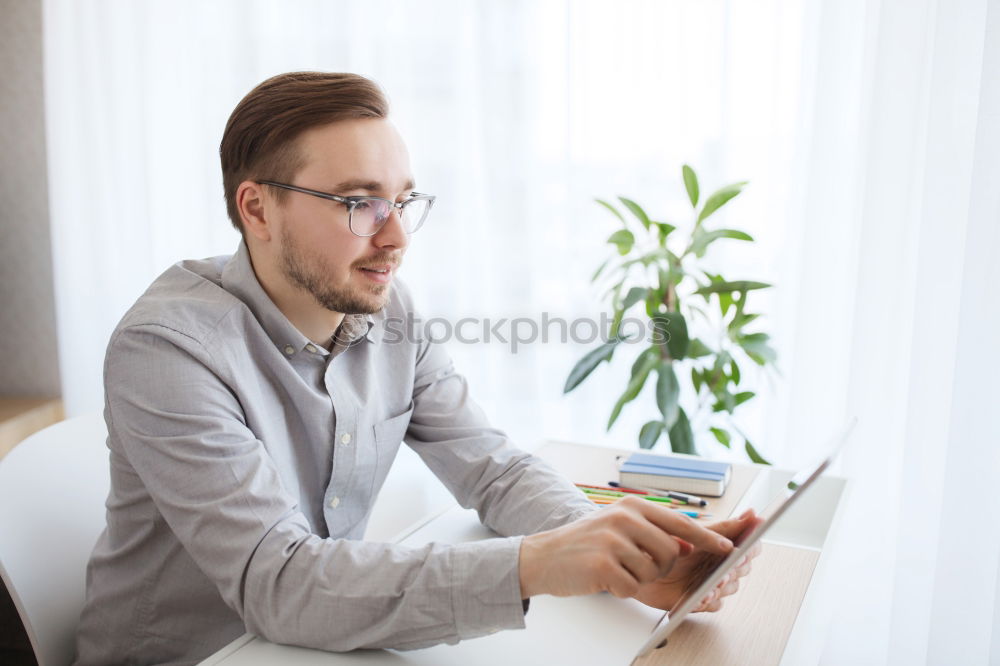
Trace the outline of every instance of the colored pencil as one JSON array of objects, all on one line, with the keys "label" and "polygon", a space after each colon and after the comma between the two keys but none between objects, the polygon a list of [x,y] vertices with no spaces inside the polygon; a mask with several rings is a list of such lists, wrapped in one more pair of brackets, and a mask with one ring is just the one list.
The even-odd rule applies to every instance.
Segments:
[{"label": "colored pencil", "polygon": [[[596,495],[588,495],[588,499],[596,504],[603,505],[610,505],[615,504],[621,501],[622,497],[612,497],[594,494]],[[710,514],[670,507],[665,507],[671,510],[679,512],[692,518],[707,518],[713,516]],[[647,500],[652,498],[643,498]]]},{"label": "colored pencil", "polygon": [[671,498],[645,494],[626,493],[619,490],[609,489],[606,490],[580,484],[575,484],[579,489],[586,494],[591,495],[600,495],[620,498],[628,496],[633,496],[652,501],[673,504],[685,504],[684,502]]}]

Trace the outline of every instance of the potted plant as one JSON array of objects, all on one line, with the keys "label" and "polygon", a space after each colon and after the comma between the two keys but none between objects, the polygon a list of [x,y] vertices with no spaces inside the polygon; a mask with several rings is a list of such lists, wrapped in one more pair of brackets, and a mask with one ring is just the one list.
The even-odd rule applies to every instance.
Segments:
[{"label": "potted plant", "polygon": [[[621,329],[624,317],[638,306],[644,306],[648,345],[634,359],[626,388],[614,404],[606,427],[610,430],[624,406],[635,399],[651,376],[655,374],[657,417],[643,424],[638,435],[640,448],[649,449],[665,436],[674,452],[697,454],[691,420],[703,421],[719,443],[730,448],[740,444],[753,462],[767,463],[733,419],[735,411],[757,395],[743,386],[742,368],[749,362],[772,368],[777,358],[766,333],[746,330],[761,316],[747,309],[748,294],[771,286],[762,282],[728,279],[703,267],[705,256],[714,243],[723,238],[753,243],[751,235],[735,229],[708,229],[707,221],[719,209],[741,193],[747,182],[736,183],[716,190],[699,205],[699,183],[694,169],[684,164],[682,176],[695,219],[686,237],[672,224],[651,219],[639,203],[622,196],[618,200],[631,217],[610,202],[597,199],[623,225],[606,240],[614,248],[613,256],[600,265],[591,281],[603,284],[612,313],[612,324],[604,343],[585,355],[572,369],[563,389],[566,394],[585,380],[601,363],[610,362],[623,342],[636,339]],[[681,382],[689,379],[697,402],[686,409],[680,404]]]}]

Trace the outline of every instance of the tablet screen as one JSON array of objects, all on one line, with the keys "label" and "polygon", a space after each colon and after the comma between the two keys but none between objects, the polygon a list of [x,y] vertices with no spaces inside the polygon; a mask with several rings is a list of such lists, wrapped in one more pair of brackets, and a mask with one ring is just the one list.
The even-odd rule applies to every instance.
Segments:
[{"label": "tablet screen", "polygon": [[794,476],[760,514],[761,522],[751,532],[742,534],[729,555],[706,558],[704,564],[692,576],[693,582],[674,606],[666,613],[654,629],[650,637],[642,647],[636,657],[641,657],[666,644],[668,637],[691,611],[699,606],[701,600],[710,593],[717,584],[770,529],[786,511],[815,481],[829,466],[840,451],[857,420],[853,419],[835,439],[827,454],[816,464],[801,471]]}]

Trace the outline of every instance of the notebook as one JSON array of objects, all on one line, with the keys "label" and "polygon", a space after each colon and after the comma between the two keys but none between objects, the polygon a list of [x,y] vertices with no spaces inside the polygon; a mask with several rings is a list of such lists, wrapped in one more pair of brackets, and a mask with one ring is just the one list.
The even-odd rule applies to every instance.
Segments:
[{"label": "notebook", "polygon": [[731,476],[731,463],[714,461],[691,457],[669,456],[638,452],[629,456],[619,467],[619,482],[627,487],[650,488],[718,497],[722,495]]}]

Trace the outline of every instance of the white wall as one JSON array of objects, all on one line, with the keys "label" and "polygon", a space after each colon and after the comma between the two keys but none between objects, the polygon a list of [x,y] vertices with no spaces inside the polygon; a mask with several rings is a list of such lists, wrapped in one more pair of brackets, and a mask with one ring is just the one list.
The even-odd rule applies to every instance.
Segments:
[{"label": "white wall", "polygon": [[53,290],[48,201],[42,73],[42,9],[40,0],[0,0],[0,61],[4,70],[0,82],[0,241],[0,395],[25,395],[54,396],[60,393],[60,387]]}]

